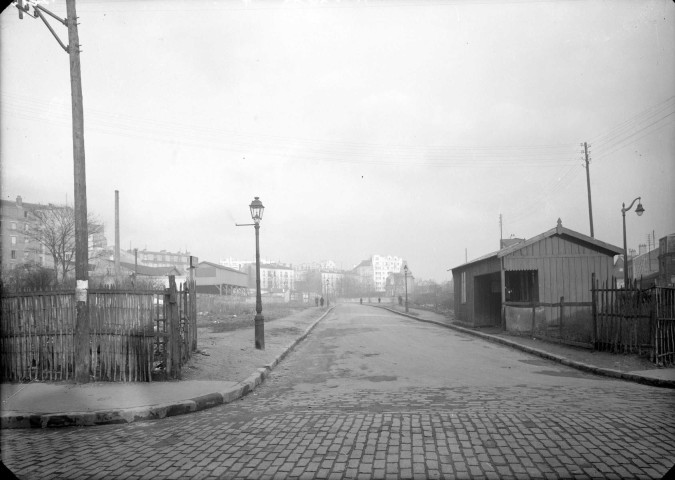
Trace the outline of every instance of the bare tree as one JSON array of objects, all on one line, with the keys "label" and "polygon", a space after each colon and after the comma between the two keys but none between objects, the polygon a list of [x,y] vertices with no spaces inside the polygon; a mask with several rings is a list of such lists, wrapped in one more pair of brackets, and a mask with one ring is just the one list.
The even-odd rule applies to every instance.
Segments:
[{"label": "bare tree", "polygon": [[[34,240],[45,248],[52,257],[54,266],[55,279],[59,280],[59,270],[61,273],[60,278],[62,283],[66,278],[68,272],[74,269],[75,243],[75,216],[73,208],[68,206],[50,204],[46,206],[39,206],[31,212],[35,220],[31,222],[25,235]],[[88,215],[88,232],[90,236],[103,232],[103,225],[92,215]]]}]

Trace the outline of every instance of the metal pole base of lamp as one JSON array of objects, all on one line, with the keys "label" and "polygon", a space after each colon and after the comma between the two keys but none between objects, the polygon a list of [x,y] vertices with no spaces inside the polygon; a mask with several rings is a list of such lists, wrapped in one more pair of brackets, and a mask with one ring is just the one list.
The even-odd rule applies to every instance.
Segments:
[{"label": "metal pole base of lamp", "polygon": [[255,329],[255,348],[261,350],[265,350],[264,331],[264,316],[261,314],[256,314],[254,319]]}]

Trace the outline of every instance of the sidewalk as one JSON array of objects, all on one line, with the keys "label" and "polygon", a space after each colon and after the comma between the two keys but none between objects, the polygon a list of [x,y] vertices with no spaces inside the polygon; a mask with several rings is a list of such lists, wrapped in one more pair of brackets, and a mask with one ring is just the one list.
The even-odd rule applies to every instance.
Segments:
[{"label": "sidewalk", "polygon": [[265,324],[265,350],[254,349],[254,326],[223,333],[211,333],[210,328],[200,328],[198,350],[182,370],[182,379],[176,381],[141,383],[102,382],[79,385],[64,382],[50,383],[0,384],[1,407],[0,412],[0,428],[39,428],[69,426],[83,426],[133,422],[139,420],[158,419],[198,411],[241,398],[259,385],[270,372],[332,309],[310,307],[304,311]]},{"label": "sidewalk", "polygon": [[467,328],[453,323],[453,319],[446,316],[425,310],[409,308],[408,314],[404,313],[404,308],[397,306],[379,306],[395,312],[422,321],[437,324],[493,342],[513,347],[535,355],[549,359],[571,367],[597,374],[659,387],[675,388],[675,367],[659,368],[647,359],[632,355],[625,355],[594,351],[541,340],[535,338],[510,335],[504,332],[500,328],[476,329]]}]

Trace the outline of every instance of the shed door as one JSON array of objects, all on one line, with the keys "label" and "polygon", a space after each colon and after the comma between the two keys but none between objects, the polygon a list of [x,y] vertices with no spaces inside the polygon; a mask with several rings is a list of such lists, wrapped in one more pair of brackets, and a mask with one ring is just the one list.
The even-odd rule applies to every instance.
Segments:
[{"label": "shed door", "polygon": [[477,326],[501,325],[501,285],[500,272],[489,274],[474,277],[474,297],[473,301],[474,311],[474,324]]}]

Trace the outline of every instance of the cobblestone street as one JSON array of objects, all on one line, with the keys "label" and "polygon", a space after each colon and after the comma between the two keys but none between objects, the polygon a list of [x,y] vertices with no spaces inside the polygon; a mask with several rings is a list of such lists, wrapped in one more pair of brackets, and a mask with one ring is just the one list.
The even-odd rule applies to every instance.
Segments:
[{"label": "cobblestone street", "polygon": [[421,324],[391,313],[366,307],[340,306],[280,365],[259,389],[235,403],[188,415],[126,425],[46,430],[2,431],[2,459],[21,478],[120,478],[135,479],[166,478],[393,478],[661,478],[675,462],[675,398],[674,391],[598,377],[432,325]]}]

